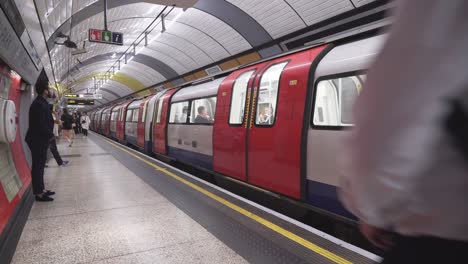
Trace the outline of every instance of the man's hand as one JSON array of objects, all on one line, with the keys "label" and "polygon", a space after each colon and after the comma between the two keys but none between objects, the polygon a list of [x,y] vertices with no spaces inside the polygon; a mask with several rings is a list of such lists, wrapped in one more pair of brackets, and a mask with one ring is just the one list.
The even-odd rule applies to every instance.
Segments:
[{"label": "man's hand", "polygon": [[393,246],[394,242],[391,233],[383,229],[370,225],[366,223],[361,223],[360,226],[360,230],[361,232],[370,242],[376,246],[385,250],[389,250]]}]

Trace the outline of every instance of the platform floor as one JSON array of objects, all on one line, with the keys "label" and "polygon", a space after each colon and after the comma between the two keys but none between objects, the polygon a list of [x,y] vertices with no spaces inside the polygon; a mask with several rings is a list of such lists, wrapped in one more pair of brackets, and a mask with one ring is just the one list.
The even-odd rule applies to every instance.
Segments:
[{"label": "platform floor", "polygon": [[52,159],[46,172],[46,188],[56,191],[55,201],[48,203],[35,203],[22,234],[12,263],[18,264],[35,263],[190,263],[375,263],[368,255],[338,244],[302,228],[255,205],[239,199],[177,170],[113,143],[93,133],[89,138],[78,138],[70,149],[63,140],[58,146],[63,158],[70,161],[70,167],[58,167]]}]

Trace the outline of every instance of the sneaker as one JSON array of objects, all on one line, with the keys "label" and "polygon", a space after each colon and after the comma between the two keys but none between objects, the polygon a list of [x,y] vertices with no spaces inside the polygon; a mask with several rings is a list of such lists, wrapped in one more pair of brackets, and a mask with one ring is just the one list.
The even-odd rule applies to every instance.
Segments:
[{"label": "sneaker", "polygon": [[54,201],[54,199],[50,197],[45,195],[39,196],[36,195],[35,198],[36,201],[41,202],[47,202]]},{"label": "sneaker", "polygon": [[69,161],[62,161],[64,162],[60,165],[59,166],[61,167],[65,167],[69,165]]}]

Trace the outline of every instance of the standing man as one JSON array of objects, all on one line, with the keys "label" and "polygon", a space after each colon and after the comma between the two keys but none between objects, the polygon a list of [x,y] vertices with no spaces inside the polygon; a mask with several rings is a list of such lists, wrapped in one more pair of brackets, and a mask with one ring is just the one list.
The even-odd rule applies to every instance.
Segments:
[{"label": "standing man", "polygon": [[55,139],[52,128],[50,124],[53,124],[53,119],[47,99],[50,98],[50,93],[48,85],[48,80],[43,70],[36,84],[36,91],[38,95],[31,105],[29,112],[29,127],[26,136],[26,142],[31,150],[32,158],[32,169],[31,173],[32,177],[32,186],[36,201],[46,202],[55,200],[49,196],[56,194],[54,192],[45,190],[44,181],[44,170],[47,158],[47,151],[49,147],[49,143]]},{"label": "standing man", "polygon": [[89,117],[85,111],[81,117],[81,120],[80,125],[81,123],[82,131],[83,135],[87,137],[90,123],[91,122]]},{"label": "standing man", "polygon": [[[373,244],[386,250],[383,264],[441,263],[466,263],[468,252],[468,158],[460,151],[451,134],[444,125],[453,112],[452,100],[459,99],[466,103],[468,88],[468,15],[468,0],[439,1],[435,0],[398,0],[396,17],[385,46],[369,71],[362,93],[357,100],[354,112],[355,126],[344,150],[344,161],[341,197],[347,208],[360,218],[361,231]],[[466,127],[462,121],[451,130]]]}]

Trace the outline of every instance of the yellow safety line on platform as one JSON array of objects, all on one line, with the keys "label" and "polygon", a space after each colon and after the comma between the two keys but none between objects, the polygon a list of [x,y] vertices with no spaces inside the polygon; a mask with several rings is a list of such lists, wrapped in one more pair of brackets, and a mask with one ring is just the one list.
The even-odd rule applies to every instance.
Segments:
[{"label": "yellow safety line on platform", "polygon": [[108,143],[134,157],[144,162],[154,168],[198,191],[222,204],[247,217],[282,235],[287,238],[293,241],[338,264],[351,264],[353,263],[319,246],[287,230],[271,222],[232,203],[217,195],[198,186],[169,171],[165,168],[158,166],[147,160],[129,151],[106,139]]}]

